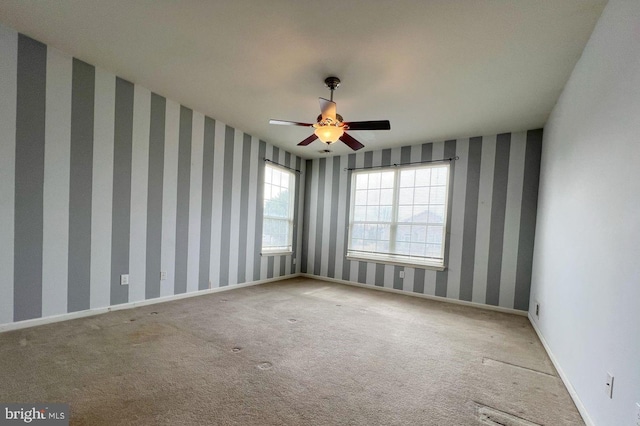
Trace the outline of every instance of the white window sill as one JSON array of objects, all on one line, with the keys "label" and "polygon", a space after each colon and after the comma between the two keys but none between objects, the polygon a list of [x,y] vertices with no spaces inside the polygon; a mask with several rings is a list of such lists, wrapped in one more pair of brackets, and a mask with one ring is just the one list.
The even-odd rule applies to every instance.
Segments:
[{"label": "white window sill", "polygon": [[364,256],[347,255],[346,257],[348,260],[361,261],[371,262],[394,265],[431,270],[440,271],[444,271],[446,268],[446,266],[442,265],[426,263],[414,262],[408,260],[406,261],[399,259],[392,259],[384,257],[370,256],[372,257]]},{"label": "white window sill", "polygon": [[293,251],[267,251],[259,253],[262,256],[266,256],[264,257],[272,256],[291,255],[293,254]]}]

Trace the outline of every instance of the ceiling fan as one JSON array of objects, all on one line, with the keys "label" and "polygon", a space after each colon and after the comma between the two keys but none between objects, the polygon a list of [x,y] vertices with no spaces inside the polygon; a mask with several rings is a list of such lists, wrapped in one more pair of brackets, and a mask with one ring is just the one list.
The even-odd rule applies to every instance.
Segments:
[{"label": "ceiling fan", "polygon": [[390,130],[390,123],[388,120],[348,122],[343,121],[343,117],[336,113],[336,104],[333,100],[333,92],[340,84],[340,79],[332,76],[325,79],[325,85],[330,89],[331,93],[330,100],[319,98],[321,113],[317,118],[316,123],[305,123],[270,119],[269,124],[311,127],[315,128],[314,134],[297,144],[303,147],[318,139],[329,145],[340,140],[355,151],[364,147],[364,145],[344,131],[348,130],[352,131],[363,130]]}]

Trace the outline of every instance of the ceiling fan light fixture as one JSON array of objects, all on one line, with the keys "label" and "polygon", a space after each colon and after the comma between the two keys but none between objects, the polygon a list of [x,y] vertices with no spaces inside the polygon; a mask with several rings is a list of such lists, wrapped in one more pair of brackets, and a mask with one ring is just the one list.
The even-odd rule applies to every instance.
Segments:
[{"label": "ceiling fan light fixture", "polygon": [[319,101],[321,113],[317,118],[315,123],[308,123],[279,120],[269,120],[270,124],[310,127],[315,128],[314,133],[297,144],[299,146],[306,146],[318,139],[325,144],[329,145],[339,140],[353,150],[357,151],[365,146],[345,131],[358,130],[390,130],[390,124],[388,120],[349,122],[344,122],[343,118],[336,111],[336,104],[333,100],[333,92],[340,85],[340,80],[336,77],[328,77],[325,81],[325,85],[331,90],[331,99],[319,98]]},{"label": "ceiling fan light fixture", "polygon": [[324,125],[316,128],[314,133],[323,143],[330,144],[337,141],[344,134],[344,130],[341,126],[331,125]]}]

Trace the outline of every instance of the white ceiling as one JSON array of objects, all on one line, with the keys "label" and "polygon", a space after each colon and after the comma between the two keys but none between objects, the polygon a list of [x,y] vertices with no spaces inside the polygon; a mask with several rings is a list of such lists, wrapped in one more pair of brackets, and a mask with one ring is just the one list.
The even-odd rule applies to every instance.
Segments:
[{"label": "white ceiling", "polygon": [[[0,22],[41,41],[305,158],[317,157],[326,146],[317,141],[305,148],[295,145],[311,133],[308,128],[268,125],[269,118],[313,122],[319,111],[317,98],[330,96],[322,81],[331,74],[343,80],[335,95],[339,113],[348,121],[390,119],[392,130],[351,132],[370,150],[468,136],[484,135],[543,127],[607,0],[332,0],[316,1],[288,0],[170,1],[94,0],[4,0],[0,2]],[[334,155],[352,152],[340,142],[330,147]]]}]

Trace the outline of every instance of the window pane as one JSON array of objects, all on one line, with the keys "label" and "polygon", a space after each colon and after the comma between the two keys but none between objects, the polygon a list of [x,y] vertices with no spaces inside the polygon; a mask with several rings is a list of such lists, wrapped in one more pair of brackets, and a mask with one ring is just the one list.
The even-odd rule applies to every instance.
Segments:
[{"label": "window pane", "polygon": [[363,240],[363,250],[370,252],[375,252],[376,248],[376,241],[374,240]]},{"label": "window pane", "polygon": [[389,251],[389,242],[387,241],[377,241],[376,244],[376,252],[381,253],[388,253]]},{"label": "window pane", "polygon": [[420,187],[415,189],[414,198],[414,203],[417,204],[428,204],[429,202],[429,197],[430,191],[429,187]]},{"label": "window pane", "polygon": [[415,182],[415,186],[428,186],[430,185],[431,177],[431,170],[432,169],[429,168],[425,169],[420,169],[416,170]]},{"label": "window pane", "polygon": [[438,187],[431,187],[430,196],[430,203],[435,204],[444,204],[445,202],[445,188],[444,186],[440,186]]},{"label": "window pane", "polygon": [[429,209],[428,222],[430,223],[439,224],[443,224],[444,222],[444,206],[430,206]]},{"label": "window pane", "polygon": [[380,207],[379,216],[379,221],[386,222],[391,222],[392,218],[392,206],[382,206]]},{"label": "window pane", "polygon": [[265,183],[271,183],[272,181],[272,168],[267,166],[266,168],[265,166]]},{"label": "window pane", "polygon": [[427,242],[430,243],[435,243],[440,244],[442,243],[443,231],[443,227],[441,226],[429,226],[427,232]]},{"label": "window pane", "polygon": [[369,190],[368,193],[367,204],[370,205],[378,205],[380,200],[380,190]]},{"label": "window pane", "polygon": [[405,255],[409,255],[410,253],[410,243],[408,242],[397,242],[396,244],[396,248],[395,253],[398,254]]},{"label": "window pane", "polygon": [[383,205],[392,205],[393,201],[393,189],[384,189],[380,191],[380,204]]},{"label": "window pane", "polygon": [[411,222],[412,220],[412,213],[413,207],[409,205],[410,206],[402,206],[398,207],[398,222]]},{"label": "window pane", "polygon": [[272,203],[270,203],[270,200],[266,199],[265,198],[263,208],[265,217],[266,216],[271,216],[272,214],[271,209]]},{"label": "window pane", "polygon": [[413,195],[414,189],[412,188],[401,188],[399,192],[399,205],[409,205],[413,204]]},{"label": "window pane", "polygon": [[383,188],[393,188],[394,182],[394,172],[383,172],[381,176],[381,182],[380,187]]},{"label": "window pane", "polygon": [[377,206],[367,206],[366,215],[366,220],[369,221],[377,221],[378,219],[379,207]]},{"label": "window pane", "polygon": [[352,238],[356,238],[360,239],[364,237],[364,225],[362,224],[354,224],[352,228]]},{"label": "window pane", "polygon": [[414,225],[411,229],[411,241],[414,242],[418,242],[423,243],[426,241],[426,237],[427,227],[425,226],[418,226]]},{"label": "window pane", "polygon": [[355,200],[355,204],[358,205],[366,205],[367,201],[367,191],[365,190],[357,190],[356,193]]},{"label": "window pane", "polygon": [[377,236],[377,225],[373,224],[368,224],[364,225],[364,238],[370,240],[375,240]]},{"label": "window pane", "polygon": [[426,256],[438,258],[442,256],[441,253],[441,245],[427,244],[426,247]]},{"label": "window pane", "polygon": [[405,170],[401,171],[400,176],[400,187],[413,187],[414,185],[415,174],[415,170],[411,169],[413,170]]},{"label": "window pane", "polygon": [[390,237],[390,226],[388,225],[378,225],[377,232],[377,239],[379,240],[383,240],[388,241]]},{"label": "window pane", "polygon": [[413,243],[413,241],[410,245],[410,254],[413,256],[424,256],[426,252],[426,247],[424,244],[418,243]]},{"label": "window pane", "polygon": [[354,209],[354,220],[357,221],[364,221],[366,218],[366,207],[364,206],[356,206]]},{"label": "window pane", "polygon": [[413,213],[412,222],[419,222],[423,223],[427,222],[428,218],[428,208],[430,208],[426,205],[415,205],[413,208]]},{"label": "window pane", "polygon": [[407,241],[407,242],[411,241],[411,226],[409,225],[399,225],[397,226],[396,237],[396,241]]},{"label": "window pane", "polygon": [[367,188],[368,178],[368,174],[364,173],[361,173],[356,175],[356,189],[365,189]]},{"label": "window pane", "polygon": [[432,185],[446,185],[447,169],[447,167],[437,167],[439,168],[434,168],[432,171]]},{"label": "window pane", "polygon": [[381,174],[382,173],[373,173],[369,175],[368,189],[378,189],[380,188]]}]

